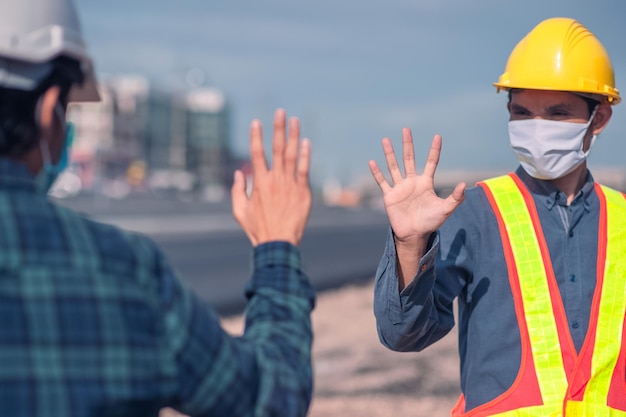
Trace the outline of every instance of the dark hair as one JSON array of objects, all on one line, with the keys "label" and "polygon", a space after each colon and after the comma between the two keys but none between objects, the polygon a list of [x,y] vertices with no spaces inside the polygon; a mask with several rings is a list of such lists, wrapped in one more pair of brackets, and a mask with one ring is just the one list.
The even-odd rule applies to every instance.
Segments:
[{"label": "dark hair", "polygon": [[46,78],[42,80],[34,90],[26,91],[8,88],[0,88],[0,156],[7,156],[13,158],[21,157],[39,142],[39,127],[36,118],[36,107],[42,95],[51,87],[57,85],[60,89],[60,101],[65,105],[67,101],[69,92],[72,85],[83,82],[83,74],[78,61],[65,57],[58,57],[51,62],[53,67],[51,72]]},{"label": "dark hair", "polygon": [[[588,111],[588,117],[591,117],[591,115],[595,109],[600,103],[601,105],[600,101],[593,99],[592,98],[576,94],[587,103]],[[512,93],[521,91],[521,89],[510,89],[508,92],[508,101],[510,104],[511,100]],[[577,93],[572,93],[575,94]]]},{"label": "dark hair", "polygon": [[578,96],[581,97],[586,102],[588,107],[589,117],[591,117],[591,115],[596,108],[597,106],[601,104],[600,101],[595,100],[591,98],[582,96]]}]

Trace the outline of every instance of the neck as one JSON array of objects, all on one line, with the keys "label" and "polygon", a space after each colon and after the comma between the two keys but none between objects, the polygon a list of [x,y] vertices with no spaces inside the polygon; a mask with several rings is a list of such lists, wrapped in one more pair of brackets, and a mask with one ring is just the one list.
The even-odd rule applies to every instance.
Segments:
[{"label": "neck", "polygon": [[41,169],[43,165],[43,161],[41,155],[38,144],[36,145],[20,158],[16,159],[16,161],[21,163],[26,166],[33,175],[37,175]]},{"label": "neck", "polygon": [[570,173],[562,177],[550,181],[552,185],[567,196],[567,205],[569,205],[580,191],[586,182],[587,172],[586,162],[583,162],[580,166]]}]

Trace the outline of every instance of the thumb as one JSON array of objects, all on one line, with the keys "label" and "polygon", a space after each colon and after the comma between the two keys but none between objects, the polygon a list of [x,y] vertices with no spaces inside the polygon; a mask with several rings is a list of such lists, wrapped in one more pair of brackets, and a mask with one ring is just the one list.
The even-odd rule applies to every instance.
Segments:
[{"label": "thumb", "polygon": [[457,184],[455,188],[451,194],[446,198],[444,202],[446,214],[448,215],[452,213],[464,200],[464,193],[466,186],[464,182]]},{"label": "thumb", "polygon": [[235,218],[239,221],[244,211],[248,201],[248,197],[246,193],[246,180],[244,175],[242,171],[236,170],[234,174],[234,178],[233,185],[231,189],[231,194],[233,214]]}]

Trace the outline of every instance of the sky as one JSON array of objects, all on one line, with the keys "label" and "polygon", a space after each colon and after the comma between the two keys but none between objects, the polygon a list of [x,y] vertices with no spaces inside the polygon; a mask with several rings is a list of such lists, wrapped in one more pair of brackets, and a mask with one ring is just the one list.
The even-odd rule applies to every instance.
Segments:
[{"label": "sky", "polygon": [[[233,149],[238,155],[247,156],[249,123],[254,117],[262,120],[267,148],[270,144],[274,109],[281,107],[301,120],[302,134],[312,140],[312,180],[319,184],[333,177],[346,186],[369,178],[368,160],[373,159],[384,166],[381,139],[388,136],[400,150],[402,127],[413,129],[418,169],[422,168],[433,134],[444,136],[439,170],[512,170],[517,164],[508,143],[506,95],[495,91],[492,83],[497,81],[514,46],[539,22],[549,17],[570,17],[579,20],[599,38],[613,60],[617,88],[626,96],[626,1],[622,0],[471,0],[212,0],[75,0],[82,20],[83,32],[100,74],[141,74],[158,84],[173,78],[223,90],[232,108]],[[597,140],[589,159],[590,167],[626,167],[626,100],[614,108],[613,120]]]}]

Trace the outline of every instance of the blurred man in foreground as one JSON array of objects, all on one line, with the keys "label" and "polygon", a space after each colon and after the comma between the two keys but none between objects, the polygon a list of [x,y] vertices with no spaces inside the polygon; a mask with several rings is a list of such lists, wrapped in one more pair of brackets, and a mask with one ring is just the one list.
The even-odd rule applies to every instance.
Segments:
[{"label": "blurred man in foreground", "polygon": [[403,133],[403,157],[405,173],[401,172],[389,139],[382,142],[393,185],[389,184],[374,161],[369,162],[372,173],[381,188],[391,227],[386,250],[379,266],[375,290],[375,312],[381,342],[397,351],[419,351],[439,340],[454,326],[453,301],[458,298],[462,396],[453,412],[453,416],[626,416],[626,200],[623,194],[594,182],[585,162],[592,146],[611,118],[612,106],[620,102],[609,57],[599,40],[579,22],[565,17],[543,20],[514,49],[496,87],[509,91],[509,140],[521,166],[514,173],[482,182],[464,192],[465,185],[460,183],[446,200],[435,195],[433,178],[440,157],[441,137],[435,136],[422,175],[416,173],[412,138],[408,128]]},{"label": "blurred man in foreground", "polygon": [[250,144],[254,181],[251,196],[247,196],[244,174],[236,172],[232,191],[233,213],[254,246],[254,272],[246,291],[248,299],[245,334],[238,338],[230,337],[220,327],[217,315],[180,282],[155,244],[147,238],[94,222],[48,201],[47,191],[66,162],[71,133],[64,120],[68,102],[98,100],[92,64],[84,45],[75,10],[70,0],[5,0],[0,15],[0,414],[7,416],[155,416],[162,407],[172,407],[192,416],[305,416],[312,394],[310,313],[314,305],[315,293],[301,268],[299,246],[312,204],[308,179],[310,152],[309,141],[300,141],[298,119],[287,120],[283,109],[275,113],[272,164],[269,169],[263,151],[262,127],[257,120],[251,123]]}]

